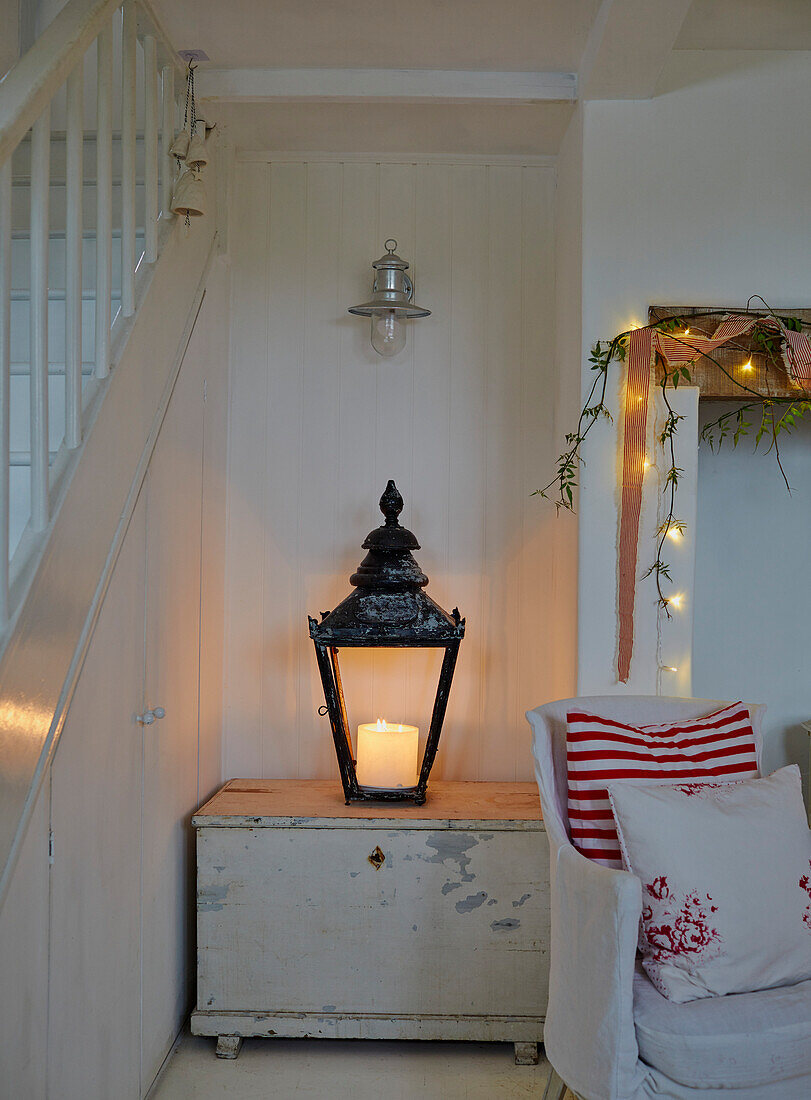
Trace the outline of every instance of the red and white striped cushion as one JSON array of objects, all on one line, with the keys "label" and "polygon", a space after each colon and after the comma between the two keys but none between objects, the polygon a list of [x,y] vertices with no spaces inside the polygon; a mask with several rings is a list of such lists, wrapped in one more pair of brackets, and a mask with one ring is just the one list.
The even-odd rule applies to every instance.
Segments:
[{"label": "red and white striped cushion", "polygon": [[622,865],[619,843],[606,787],[609,782],[626,779],[697,782],[753,778],[758,775],[754,733],[748,708],[738,702],[702,718],[636,727],[580,711],[569,711],[567,717],[568,813],[573,844],[582,854],[606,866],[619,869]]}]

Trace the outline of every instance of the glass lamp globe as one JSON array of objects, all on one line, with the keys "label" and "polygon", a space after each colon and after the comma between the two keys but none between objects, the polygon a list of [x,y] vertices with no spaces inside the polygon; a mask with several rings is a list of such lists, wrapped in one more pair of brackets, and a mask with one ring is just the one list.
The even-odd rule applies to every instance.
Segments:
[{"label": "glass lamp globe", "polygon": [[383,357],[393,357],[403,350],[406,344],[406,328],[405,319],[399,316],[395,309],[388,309],[371,313],[371,344],[375,351]]}]

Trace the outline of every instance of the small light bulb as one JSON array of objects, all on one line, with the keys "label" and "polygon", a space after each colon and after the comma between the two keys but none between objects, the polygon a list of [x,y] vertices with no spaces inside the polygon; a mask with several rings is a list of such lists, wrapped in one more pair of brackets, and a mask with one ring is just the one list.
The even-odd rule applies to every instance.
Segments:
[{"label": "small light bulb", "polygon": [[673,673],[677,673],[679,669],[675,666],[660,665],[659,668],[663,671],[667,671]]},{"label": "small light bulb", "polygon": [[675,608],[679,609],[681,606],[682,598],[682,594],[676,594],[668,598],[668,604],[672,604]]},{"label": "small light bulb", "polygon": [[685,336],[685,337],[690,335],[690,331],[689,327],[687,328],[686,328],[683,335]]},{"label": "small light bulb", "polygon": [[643,470],[647,470],[650,466],[651,464],[648,458],[646,456],[643,461]]},{"label": "small light bulb", "polygon": [[683,538],[683,534],[681,530],[677,527],[672,526],[668,529],[667,534],[670,539],[674,541],[678,541]]},{"label": "small light bulb", "polygon": [[754,369],[750,358],[742,367],[742,371],[746,372],[750,372]]}]

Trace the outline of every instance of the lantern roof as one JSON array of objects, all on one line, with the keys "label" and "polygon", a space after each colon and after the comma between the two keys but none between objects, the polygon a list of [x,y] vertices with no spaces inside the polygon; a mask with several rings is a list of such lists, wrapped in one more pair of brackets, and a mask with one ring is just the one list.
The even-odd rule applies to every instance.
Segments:
[{"label": "lantern roof", "polygon": [[464,636],[464,622],[456,608],[450,615],[423,591],[429,582],[411,552],[421,547],[413,533],[400,525],[398,518],[403,508],[403,499],[393,480],[389,481],[380,499],[380,508],[386,522],[369,533],[362,545],[368,552],[349,582],[357,588],[331,612],[323,612],[321,621],[310,618],[310,637],[326,645],[371,646],[441,646]]}]

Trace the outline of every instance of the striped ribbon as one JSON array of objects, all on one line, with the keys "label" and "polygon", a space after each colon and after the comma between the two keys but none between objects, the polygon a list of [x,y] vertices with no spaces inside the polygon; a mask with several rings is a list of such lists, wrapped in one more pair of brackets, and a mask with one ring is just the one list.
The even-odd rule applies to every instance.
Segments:
[{"label": "striped ribbon", "polygon": [[629,677],[634,640],[634,619],[639,525],[642,501],[650,380],[657,356],[661,356],[669,367],[692,363],[702,355],[710,355],[723,344],[747,333],[757,324],[761,330],[780,335],[784,342],[786,367],[790,379],[801,388],[811,390],[811,336],[788,329],[776,318],[732,314],[724,318],[712,336],[692,335],[674,337],[648,328],[636,330],[630,334],[627,367],[622,476],[618,550],[618,642],[617,657],[619,682],[626,683]]}]

